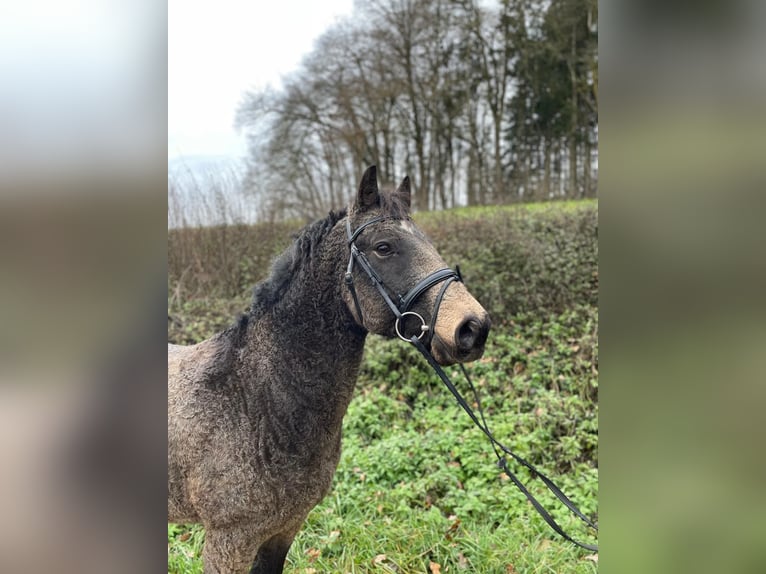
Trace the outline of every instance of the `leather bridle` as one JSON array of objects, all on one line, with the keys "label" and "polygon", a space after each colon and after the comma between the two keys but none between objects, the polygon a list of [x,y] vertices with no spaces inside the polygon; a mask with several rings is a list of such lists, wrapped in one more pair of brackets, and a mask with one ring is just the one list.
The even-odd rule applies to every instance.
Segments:
[{"label": "leather bridle", "polygon": [[[362,231],[370,225],[395,218],[380,216],[363,223],[352,232],[351,228],[350,217],[346,218],[346,228],[350,253],[349,263],[345,275],[345,282],[351,293],[359,322],[364,326],[364,316],[356,292],[353,275],[353,268],[356,263],[363,269],[396,318],[395,329],[397,336],[405,342],[410,342],[411,337],[402,332],[404,327],[401,323],[409,316],[417,318],[420,322],[419,333],[415,335],[419,340],[428,342],[433,335],[439,308],[448,287],[454,281],[462,282],[462,278],[458,269],[443,268],[430,274],[416,284],[404,294],[396,294],[393,298],[389,293],[388,289],[380,276],[375,270],[367,257],[356,245],[355,241]],[[432,287],[444,282],[437,296],[429,324],[419,313],[410,310],[419,297]]]}]

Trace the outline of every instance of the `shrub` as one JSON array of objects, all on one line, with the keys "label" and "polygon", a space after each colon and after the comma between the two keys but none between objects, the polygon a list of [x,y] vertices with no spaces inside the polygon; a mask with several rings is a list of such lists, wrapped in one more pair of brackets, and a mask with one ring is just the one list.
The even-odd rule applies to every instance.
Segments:
[{"label": "shrub", "polygon": [[[598,305],[598,227],[597,204],[594,200],[536,207],[521,206],[460,209],[443,212],[416,214],[415,219],[428,235],[449,265],[459,264],[469,289],[489,312],[495,326],[507,325],[521,316],[532,318],[560,312],[579,304]],[[249,298],[252,287],[269,273],[271,260],[288,246],[300,222],[175,229],[168,231],[168,282],[169,312],[177,322],[183,322],[190,312],[183,307],[191,301],[203,299],[209,308],[209,297],[235,299],[242,310]],[[192,304],[194,316],[200,306]],[[210,321],[210,326],[219,325],[220,321]],[[186,340],[179,332],[177,339]]]},{"label": "shrub", "polygon": [[462,216],[456,211],[430,218],[421,224],[449,265],[459,264],[465,280],[471,291],[489,312],[494,322],[506,323],[519,314],[538,315],[560,312],[577,304],[597,305],[598,296],[598,228],[597,203],[587,202],[570,210],[553,207],[536,210],[519,208],[477,211],[475,216]]}]

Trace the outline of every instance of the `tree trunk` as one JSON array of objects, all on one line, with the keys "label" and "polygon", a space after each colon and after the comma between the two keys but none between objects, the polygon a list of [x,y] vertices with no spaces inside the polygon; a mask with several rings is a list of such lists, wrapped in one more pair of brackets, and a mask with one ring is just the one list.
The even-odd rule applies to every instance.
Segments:
[{"label": "tree trunk", "polygon": [[541,188],[541,195],[540,199],[545,200],[549,198],[550,191],[551,171],[551,145],[546,137],[544,145],[544,169],[543,180]]},{"label": "tree trunk", "polygon": [[586,197],[591,195],[591,145],[590,138],[586,135],[584,143],[583,174],[583,190],[580,197]]},{"label": "tree trunk", "polygon": [[576,25],[573,23],[572,30],[570,62],[569,64],[571,84],[571,119],[569,139],[569,183],[567,193],[568,197],[577,197],[577,145],[578,111],[578,96],[576,66],[577,57],[576,46]]},{"label": "tree trunk", "polygon": [[500,140],[501,136],[501,118],[498,118],[494,123],[494,196],[497,203],[507,203],[507,199],[505,196],[505,191],[503,183],[501,159],[501,144]]}]

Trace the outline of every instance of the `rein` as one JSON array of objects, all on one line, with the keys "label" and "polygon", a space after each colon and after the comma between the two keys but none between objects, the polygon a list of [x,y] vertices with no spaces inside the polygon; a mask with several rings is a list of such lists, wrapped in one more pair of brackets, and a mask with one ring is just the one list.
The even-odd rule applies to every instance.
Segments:
[{"label": "rein", "polygon": [[[346,229],[351,253],[345,277],[345,281],[351,293],[359,320],[364,325],[363,315],[356,292],[352,273],[355,262],[362,268],[393,313],[396,317],[395,330],[400,339],[411,344],[420,352],[476,426],[487,436],[498,460],[497,464],[525,496],[549,526],[566,540],[589,551],[598,552],[598,546],[580,542],[570,537],[509,468],[504,453],[529,470],[533,477],[539,477],[550,491],[578,518],[598,533],[598,527],[581,512],[553,481],[524,459],[513,452],[494,437],[486,421],[478,394],[464,366],[459,365],[470,387],[480,416],[477,416],[474,411],[434,358],[422,340],[427,335],[427,343],[433,335],[437,314],[446,290],[453,281],[463,282],[458,268],[454,270],[447,268],[431,273],[403,295],[397,295],[399,305],[395,304],[380,277],[374,269],[365,254],[359,250],[355,244],[355,240],[364,229],[370,225],[389,218],[384,217],[376,217],[364,223],[352,232],[350,224],[350,218],[346,218]],[[420,295],[441,282],[444,282],[437,296],[429,325],[420,314],[408,311]],[[417,317],[421,322],[420,333],[407,338],[401,331],[400,323],[407,315]]]},{"label": "rein", "polygon": [[497,464],[525,496],[549,526],[566,540],[580,547],[598,553],[598,546],[580,542],[569,536],[534,496],[508,467],[506,458],[500,454],[500,451],[510,456],[532,473],[532,477],[539,477],[550,491],[574,514],[582,521],[597,532],[599,528],[584,515],[553,481],[534,467],[531,463],[514,453],[507,447],[498,441],[491,432],[485,419],[478,394],[464,366],[460,364],[461,369],[470,387],[479,412],[479,418],[431,354],[417,337],[412,337],[409,341],[425,358],[460,405],[474,423],[489,439],[497,459]]}]

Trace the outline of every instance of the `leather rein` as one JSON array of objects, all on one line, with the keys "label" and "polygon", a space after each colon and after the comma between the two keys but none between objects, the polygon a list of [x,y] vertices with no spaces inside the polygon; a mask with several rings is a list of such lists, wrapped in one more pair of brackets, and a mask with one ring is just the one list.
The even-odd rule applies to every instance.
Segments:
[{"label": "leather rein", "polygon": [[[346,230],[351,254],[345,276],[345,282],[351,293],[359,322],[364,326],[363,313],[354,287],[353,268],[356,263],[363,269],[396,318],[395,328],[398,338],[411,344],[420,352],[476,426],[487,436],[498,460],[497,464],[525,496],[549,526],[566,540],[589,551],[598,552],[598,546],[581,542],[571,538],[509,468],[504,453],[529,470],[533,478],[538,477],[557,498],[563,504],[584,523],[598,532],[598,526],[583,514],[552,480],[538,470],[530,463],[513,452],[494,437],[486,421],[478,394],[464,366],[459,365],[471,389],[480,416],[475,412],[428,350],[427,345],[433,335],[438,311],[447,288],[454,281],[463,282],[459,269],[444,268],[429,274],[403,295],[396,294],[398,304],[394,302],[379,274],[375,271],[366,255],[356,246],[355,240],[366,227],[391,218],[379,216],[363,223],[352,232],[349,216],[346,220]],[[437,296],[429,325],[420,314],[410,310],[415,301],[430,288],[444,282]],[[400,323],[408,316],[413,316],[421,322],[419,332],[408,337],[402,333]]]}]

